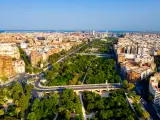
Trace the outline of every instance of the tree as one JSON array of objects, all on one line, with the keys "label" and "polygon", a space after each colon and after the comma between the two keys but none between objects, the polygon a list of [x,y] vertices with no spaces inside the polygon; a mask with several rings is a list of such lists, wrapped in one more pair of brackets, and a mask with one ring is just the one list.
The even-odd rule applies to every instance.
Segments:
[{"label": "tree", "polygon": [[61,55],[65,55],[66,53],[66,52],[63,48],[61,52],[60,51]]},{"label": "tree", "polygon": [[26,84],[25,87],[25,94],[28,90],[28,92],[31,92],[34,87],[34,86],[30,84]]},{"label": "tree", "polygon": [[14,100],[16,100],[20,98],[20,97],[23,93],[23,89],[20,83],[16,82],[15,83],[15,84],[13,88],[11,89],[11,93]]},{"label": "tree", "polygon": [[94,109],[95,105],[94,103],[89,103],[87,106],[87,110],[90,111]]},{"label": "tree", "polygon": [[142,106],[140,103],[134,103],[133,105],[136,111],[140,117],[143,117],[143,113]]},{"label": "tree", "polygon": [[4,98],[7,96],[7,92],[8,92],[7,88],[0,88],[0,105],[5,103],[6,99]]},{"label": "tree", "polygon": [[61,107],[59,107],[58,112],[63,112],[65,109],[63,106]]},{"label": "tree", "polygon": [[21,109],[22,108],[18,107],[15,109],[16,115],[17,113],[17,119],[18,117],[19,112],[20,114]]},{"label": "tree", "polygon": [[8,82],[8,77],[5,75],[4,75],[0,77],[1,80],[5,83],[7,80]]},{"label": "tree", "polygon": [[124,89],[127,89],[129,85],[127,80],[123,80],[122,84]]},{"label": "tree", "polygon": [[29,99],[28,96],[25,96],[23,94],[19,100],[19,103],[21,108],[21,112],[20,113],[22,119],[24,116],[25,110],[28,108],[29,102],[30,97]]},{"label": "tree", "polygon": [[151,116],[150,115],[147,111],[143,111],[143,113],[142,114],[145,119],[147,119]]},{"label": "tree", "polygon": [[66,101],[71,100],[71,101],[74,100],[74,93],[72,89],[68,89],[64,90],[61,96],[62,97],[62,101],[63,101],[65,105],[66,103]]},{"label": "tree", "polygon": [[65,116],[66,120],[70,120],[71,116],[71,112],[67,110],[66,112],[65,110]]},{"label": "tree", "polygon": [[9,105],[7,109],[7,113],[8,115],[13,117],[14,116],[16,115],[15,112],[16,107],[13,105]]},{"label": "tree", "polygon": [[140,100],[140,96],[139,95],[135,95],[133,98],[133,102],[136,103]]},{"label": "tree", "polygon": [[41,69],[34,67],[33,70],[34,74],[37,74],[41,72]]},{"label": "tree", "polygon": [[32,112],[28,114],[27,119],[28,120],[37,120],[36,114],[33,112]]},{"label": "tree", "polygon": [[101,100],[96,101],[96,107],[101,110],[104,109],[104,104],[103,99],[99,99]]},{"label": "tree", "polygon": [[108,119],[112,117],[113,117],[113,112],[110,110],[103,110],[100,112],[100,116],[103,120]]},{"label": "tree", "polygon": [[127,90],[129,90],[129,91],[133,89],[134,89],[135,85],[133,83],[129,83]]},{"label": "tree", "polygon": [[26,67],[26,72],[29,72],[27,73],[32,74],[33,72],[32,68],[28,67]]},{"label": "tree", "polygon": [[57,111],[58,111],[59,99],[59,98],[58,94],[55,93],[49,96],[51,97],[48,98],[43,98],[40,102],[40,99],[36,98],[38,99],[35,99],[31,107],[30,113],[32,113],[29,117],[28,115],[28,120],[31,116],[32,115],[33,117],[33,113],[35,114],[36,118],[36,120],[47,119],[52,119]]},{"label": "tree", "polygon": [[[110,97],[104,97],[102,98],[97,94],[90,92],[84,92],[82,97],[85,105],[86,108],[87,106],[87,110],[90,109],[92,109],[89,111],[96,111],[96,113],[95,117],[103,120],[114,119],[118,120],[120,119],[133,120],[134,116],[134,114],[131,110],[129,106],[126,101],[123,90],[118,90],[116,91],[112,91],[109,96]],[[92,107],[95,106],[94,108]]]},{"label": "tree", "polygon": [[49,56],[48,61],[51,65],[52,64],[58,60],[60,56],[60,54],[59,53],[55,53],[55,54]]},{"label": "tree", "polygon": [[126,120],[134,120],[134,119],[131,115],[127,117]]},{"label": "tree", "polygon": [[17,106],[19,106],[19,100],[15,100],[16,107]]},{"label": "tree", "polygon": [[60,68],[60,64],[58,63],[54,63],[53,66],[52,70],[56,72],[58,72],[59,68]]},{"label": "tree", "polygon": [[68,84],[71,85],[76,85],[78,82],[79,74],[77,73],[73,73],[74,76],[72,80],[71,81],[70,79]]},{"label": "tree", "polygon": [[0,116],[3,116],[4,114],[4,110],[0,110]]},{"label": "tree", "polygon": [[40,100],[38,99],[39,98],[35,99],[32,106],[31,111],[36,111],[38,108],[40,104]]},{"label": "tree", "polygon": [[153,99],[153,97],[151,93],[148,93],[147,97],[148,101],[152,101]]},{"label": "tree", "polygon": [[22,50],[19,46],[20,57],[24,60],[26,66],[30,66],[30,63],[27,56],[23,50],[23,48]]}]

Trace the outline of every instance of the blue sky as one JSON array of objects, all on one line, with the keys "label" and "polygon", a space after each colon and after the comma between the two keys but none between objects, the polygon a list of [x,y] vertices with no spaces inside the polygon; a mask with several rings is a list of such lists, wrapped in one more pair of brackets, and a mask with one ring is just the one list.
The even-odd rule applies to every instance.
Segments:
[{"label": "blue sky", "polygon": [[10,30],[36,30],[34,29],[41,30],[123,30],[154,31],[160,31],[160,0],[0,0],[0,29]]}]

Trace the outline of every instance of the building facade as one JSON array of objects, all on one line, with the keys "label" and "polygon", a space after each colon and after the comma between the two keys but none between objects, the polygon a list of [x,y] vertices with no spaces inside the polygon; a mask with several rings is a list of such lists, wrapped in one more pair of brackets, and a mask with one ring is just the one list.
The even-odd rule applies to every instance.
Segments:
[{"label": "building facade", "polygon": [[153,102],[156,106],[160,106],[160,73],[155,73],[155,75],[150,78],[149,86],[149,90],[150,92],[153,96],[154,97]]},{"label": "building facade", "polygon": [[12,63],[14,70],[17,74],[24,73],[25,73],[25,64],[23,60],[19,59],[20,60],[16,60],[12,62]]},{"label": "building facade", "polygon": [[19,59],[20,57],[19,49],[18,48],[16,44],[14,43],[0,43],[0,55],[5,56],[11,56],[9,57]]},{"label": "building facade", "polygon": [[10,77],[13,77],[15,74],[14,69],[12,63],[12,58],[9,56],[0,56],[0,76],[4,76],[3,75]]}]

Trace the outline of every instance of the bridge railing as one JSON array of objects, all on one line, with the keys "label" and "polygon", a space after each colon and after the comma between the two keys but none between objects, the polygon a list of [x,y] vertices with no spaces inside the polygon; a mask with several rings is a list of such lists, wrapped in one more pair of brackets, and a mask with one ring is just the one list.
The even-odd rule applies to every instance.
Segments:
[{"label": "bridge railing", "polygon": [[119,83],[108,83],[106,84],[90,84],[76,85],[70,85],[56,86],[42,86],[41,84],[41,88],[52,88],[65,87],[78,87],[91,86],[119,86],[121,84]]}]

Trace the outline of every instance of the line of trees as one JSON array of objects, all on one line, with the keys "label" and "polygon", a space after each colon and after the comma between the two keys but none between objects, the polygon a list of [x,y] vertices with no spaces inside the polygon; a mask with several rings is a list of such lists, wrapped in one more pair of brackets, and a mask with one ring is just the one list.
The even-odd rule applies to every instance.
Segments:
[{"label": "line of trees", "polygon": [[[67,55],[67,53],[68,53],[77,49],[85,44],[84,42],[83,44],[81,44],[76,46],[72,46],[72,48],[70,50],[66,51],[64,49],[59,53],[55,53],[49,56],[48,61],[48,63],[53,64],[59,60],[62,56]],[[82,47],[81,49],[83,49]]]},{"label": "line of trees", "polygon": [[[147,111],[143,110],[142,103],[141,105],[140,99],[141,97],[140,96],[136,94],[135,87],[136,86],[132,83],[128,83],[128,81],[127,80],[123,80],[122,84],[125,91],[126,91],[127,95],[133,102],[134,103],[132,103],[135,110],[138,116],[143,119],[147,119],[151,116],[150,115]],[[146,96],[148,96],[147,93]]]}]

